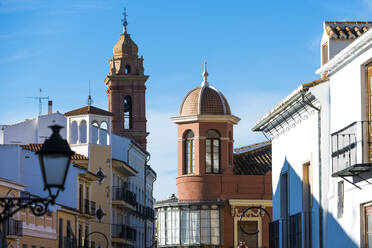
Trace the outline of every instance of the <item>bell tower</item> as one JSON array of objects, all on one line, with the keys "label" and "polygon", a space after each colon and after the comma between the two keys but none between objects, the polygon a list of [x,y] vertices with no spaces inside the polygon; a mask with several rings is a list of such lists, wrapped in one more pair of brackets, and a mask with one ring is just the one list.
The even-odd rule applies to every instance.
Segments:
[{"label": "bell tower", "polygon": [[107,91],[108,97],[108,110],[114,114],[112,121],[112,132],[119,135],[123,135],[132,138],[146,149],[147,140],[146,138],[148,134],[146,130],[145,94],[146,88],[145,83],[149,76],[144,75],[143,57],[138,57],[138,48],[127,32],[127,27],[128,23],[126,17],[126,11],[124,8],[123,28],[123,32],[120,36],[119,40],[115,45],[113,49],[113,57],[109,59],[110,67],[109,75],[105,79],[105,83],[108,87]]}]

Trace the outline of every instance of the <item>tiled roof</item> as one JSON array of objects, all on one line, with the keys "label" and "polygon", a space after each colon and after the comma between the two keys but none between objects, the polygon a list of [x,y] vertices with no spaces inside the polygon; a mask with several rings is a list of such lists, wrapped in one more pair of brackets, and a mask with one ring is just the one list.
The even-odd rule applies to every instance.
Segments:
[{"label": "tiled roof", "polygon": [[[26,150],[28,150],[34,152],[40,151],[40,150],[42,146],[42,144],[30,144],[26,145],[21,145],[22,148]],[[71,159],[74,160],[88,160],[88,157],[85,156],[80,154],[75,153],[75,154],[71,156]]]},{"label": "tiled roof", "polygon": [[114,114],[105,110],[96,107],[90,106],[86,106],[84,107],[67,112],[63,115],[67,116],[71,116],[87,114],[92,114],[108,116],[114,116]]},{"label": "tiled roof", "polygon": [[271,142],[269,141],[235,149],[234,160],[234,174],[243,175],[264,175],[271,170],[272,162]]},{"label": "tiled roof", "polygon": [[334,39],[339,39],[343,40],[348,39],[355,39],[359,37],[366,32],[372,27],[372,22],[347,22],[349,21],[343,22],[336,22],[326,21],[324,25],[325,30],[329,38]]},{"label": "tiled roof", "polygon": [[226,99],[223,94],[213,87],[208,85],[204,85],[193,89],[187,93],[185,97],[182,102],[180,109],[180,116],[195,115],[204,115],[202,114],[211,115],[231,115],[231,111],[228,103]]},{"label": "tiled roof", "polygon": [[168,199],[157,201],[156,204],[162,204],[167,203],[178,202],[178,199],[173,193]]}]

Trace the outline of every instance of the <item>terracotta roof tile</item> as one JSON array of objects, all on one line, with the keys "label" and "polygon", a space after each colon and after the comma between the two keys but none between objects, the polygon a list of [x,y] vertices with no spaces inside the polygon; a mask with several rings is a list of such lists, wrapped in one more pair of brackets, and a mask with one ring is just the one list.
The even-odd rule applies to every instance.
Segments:
[{"label": "terracotta roof tile", "polygon": [[202,86],[195,88],[188,92],[182,102],[180,110],[180,114],[181,116],[205,114],[206,115],[231,115],[230,107],[224,95],[213,87],[207,86]]},{"label": "terracotta roof tile", "polygon": [[372,22],[367,22],[369,21],[363,22],[336,22],[326,21],[324,27],[327,34],[329,38],[334,39],[339,39],[343,40],[348,39],[355,39],[359,37],[372,28]]},{"label": "terracotta roof tile", "polygon": [[114,116],[114,114],[105,110],[96,107],[90,106],[86,106],[84,107],[67,112],[63,115],[67,116],[71,116],[87,114],[92,114],[108,116]]},{"label": "terracotta roof tile", "polygon": [[[42,144],[30,144],[26,145],[21,145],[22,148],[26,150],[33,151],[31,152],[36,152],[40,150],[42,146]],[[74,160],[88,160],[88,157],[85,156],[80,154],[75,153],[75,154],[71,156],[71,159]]]},{"label": "terracotta roof tile", "polygon": [[240,152],[234,154],[234,174],[243,175],[264,175],[271,170],[272,165],[272,161],[271,142],[264,142],[236,149],[234,150]]}]

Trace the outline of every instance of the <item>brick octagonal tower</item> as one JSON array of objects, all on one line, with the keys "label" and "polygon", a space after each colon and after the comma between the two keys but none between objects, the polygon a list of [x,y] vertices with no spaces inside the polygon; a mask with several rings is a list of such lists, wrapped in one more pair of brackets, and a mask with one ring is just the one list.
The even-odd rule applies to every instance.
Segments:
[{"label": "brick octagonal tower", "polygon": [[[253,206],[266,208],[271,214],[271,142],[260,143],[238,149],[233,154],[233,126],[238,123],[240,119],[232,114],[228,103],[223,94],[209,84],[207,79],[206,63],[203,74],[204,79],[201,85],[188,92],[184,98],[180,107],[179,116],[171,118],[178,126],[178,175],[176,179],[178,195],[162,201],[158,201],[155,205],[158,223],[158,233],[159,247],[207,247],[214,248],[221,247],[228,248],[237,246],[240,240],[244,240],[251,247],[268,247],[269,243],[268,235],[269,231],[269,216],[264,216],[258,211],[248,211],[242,216],[243,210],[247,207]],[[246,235],[240,230],[239,223],[245,226],[245,230],[252,232],[258,231],[257,235]]]},{"label": "brick octagonal tower", "polygon": [[115,45],[113,49],[113,58],[109,59],[110,65],[110,71],[104,82],[108,87],[107,91],[108,97],[108,110],[114,114],[112,122],[112,132],[121,135],[127,136],[134,139],[146,149],[147,142],[146,138],[148,134],[146,130],[145,94],[146,88],[145,83],[149,76],[145,75],[144,76],[143,57],[138,58],[138,48],[127,32],[126,26],[127,22],[124,22],[124,30],[120,37],[119,41]]},{"label": "brick octagonal tower", "polygon": [[178,126],[178,175],[177,180],[178,198],[180,201],[191,200],[215,200],[222,197],[222,193],[221,176],[225,174],[233,174],[233,125],[238,123],[240,119],[232,114],[228,103],[223,94],[213,87],[209,85],[207,79],[206,62],[203,74],[204,79],[201,86],[195,88],[188,92],[184,98],[180,107],[179,116],[171,118]]}]

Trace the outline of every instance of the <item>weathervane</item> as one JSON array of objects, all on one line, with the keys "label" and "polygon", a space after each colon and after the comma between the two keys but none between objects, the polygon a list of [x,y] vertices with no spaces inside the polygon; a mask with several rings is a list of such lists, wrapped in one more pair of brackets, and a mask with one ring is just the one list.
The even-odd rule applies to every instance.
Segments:
[{"label": "weathervane", "polygon": [[88,106],[91,106],[93,103],[93,99],[91,97],[91,84],[89,79],[89,93],[87,102]]},{"label": "weathervane", "polygon": [[126,8],[124,8],[123,17],[124,18],[120,21],[122,21],[124,33],[126,33],[127,27],[128,26],[127,17]]}]

